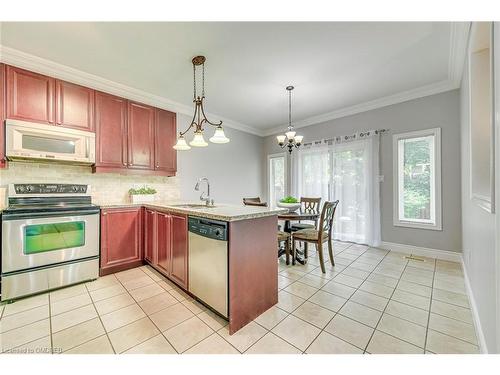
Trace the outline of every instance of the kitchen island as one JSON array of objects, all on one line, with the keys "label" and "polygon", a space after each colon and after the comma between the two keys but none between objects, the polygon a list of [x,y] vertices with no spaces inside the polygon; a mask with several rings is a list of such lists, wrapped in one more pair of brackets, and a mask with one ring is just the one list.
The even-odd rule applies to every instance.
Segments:
[{"label": "kitchen island", "polygon": [[[153,202],[139,205],[129,204],[101,205],[101,275],[135,267],[144,263],[149,264],[195,298],[204,301],[190,290],[189,277],[189,240],[188,225],[189,219],[202,219],[218,221],[227,233],[227,260],[225,264],[227,277],[227,315],[230,334],[234,333],[277,303],[278,297],[277,272],[277,215],[285,210],[263,207],[223,205],[209,207],[199,204],[179,202]],[[197,281],[203,280],[204,272],[199,267],[194,270]],[[213,265],[208,260],[206,267],[208,272]],[[209,284],[210,271],[207,273],[207,284]],[[207,252],[213,251],[208,247]]]}]

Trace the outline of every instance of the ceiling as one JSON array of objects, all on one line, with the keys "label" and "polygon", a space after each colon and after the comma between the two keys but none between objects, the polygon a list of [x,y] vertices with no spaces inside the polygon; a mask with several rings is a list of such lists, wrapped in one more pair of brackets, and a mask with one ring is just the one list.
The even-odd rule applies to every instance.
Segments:
[{"label": "ceiling", "polygon": [[270,134],[284,127],[287,121],[287,97],[285,87],[291,83],[296,87],[293,93],[293,121],[300,126],[388,104],[455,88],[459,84],[466,43],[466,23],[432,22],[359,22],[355,23],[337,22],[284,22],[241,22],[206,22],[186,23],[166,22],[44,23],[2,22],[0,40],[3,49],[14,49],[165,98],[186,108],[192,104],[192,57],[199,54],[206,55],[206,109],[211,114],[260,135]]}]

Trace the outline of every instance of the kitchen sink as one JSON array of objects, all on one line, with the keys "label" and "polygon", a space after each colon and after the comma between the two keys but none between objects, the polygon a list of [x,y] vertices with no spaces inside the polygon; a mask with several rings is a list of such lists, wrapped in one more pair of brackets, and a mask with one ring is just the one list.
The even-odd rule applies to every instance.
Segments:
[{"label": "kitchen sink", "polygon": [[208,206],[204,204],[179,204],[175,205],[172,205],[172,207],[186,208],[193,209],[213,208],[215,208],[218,206]]}]

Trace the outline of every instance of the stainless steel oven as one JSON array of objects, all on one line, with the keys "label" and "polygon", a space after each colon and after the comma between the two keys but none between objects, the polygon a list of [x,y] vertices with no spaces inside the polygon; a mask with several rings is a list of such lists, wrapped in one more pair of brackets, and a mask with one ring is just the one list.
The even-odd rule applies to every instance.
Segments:
[{"label": "stainless steel oven", "polygon": [[98,278],[99,262],[99,207],[92,205],[88,185],[51,184],[16,184],[9,187],[9,208],[2,213],[1,300],[7,300],[91,279]]}]

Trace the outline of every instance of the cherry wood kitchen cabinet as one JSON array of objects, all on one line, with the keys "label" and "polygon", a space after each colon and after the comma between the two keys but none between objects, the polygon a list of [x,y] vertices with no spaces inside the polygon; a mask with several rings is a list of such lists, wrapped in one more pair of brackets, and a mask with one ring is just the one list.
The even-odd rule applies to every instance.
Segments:
[{"label": "cherry wood kitchen cabinet", "polygon": [[53,78],[11,66],[7,66],[6,70],[7,82],[7,118],[47,124],[54,124],[55,79]]},{"label": "cherry wood kitchen cabinet", "polygon": [[123,208],[101,209],[101,265],[100,276],[130,268],[136,267],[142,264],[143,257],[142,250],[143,239],[142,234],[142,208],[133,207]]},{"label": "cherry wood kitchen cabinet", "polygon": [[135,102],[128,102],[128,111],[128,168],[137,169],[154,169],[154,142],[155,108]]},{"label": "cherry wood kitchen cabinet", "polygon": [[96,130],[96,159],[94,171],[101,169],[104,170],[108,169],[111,171],[127,167],[127,100],[122,98],[100,92],[95,93],[95,114]]},{"label": "cherry wood kitchen cabinet", "polygon": [[5,100],[5,89],[6,85],[5,80],[5,65],[0,63],[0,169],[6,167],[7,163],[5,159],[5,119],[6,115]]},{"label": "cherry wood kitchen cabinet", "polygon": [[157,245],[156,249],[157,255],[157,261],[154,265],[164,274],[167,276],[171,276],[171,269],[172,247],[172,218],[170,214],[165,213],[161,212],[157,212],[157,236],[156,234]]},{"label": "cherry wood kitchen cabinet", "polygon": [[170,174],[175,174],[177,167],[177,154],[173,147],[176,142],[176,114],[165,110],[157,109],[156,111],[154,144],[155,162],[154,168],[158,171],[164,171]]},{"label": "cherry wood kitchen cabinet", "polygon": [[187,218],[185,215],[173,214],[168,212],[156,211],[147,208],[145,209],[144,226],[145,237],[144,240],[144,260],[180,286],[187,290],[188,282],[188,250],[187,227]]},{"label": "cherry wood kitchen cabinet", "polygon": [[156,226],[157,220],[157,215],[155,211],[149,209],[145,209],[143,221],[144,225],[144,260],[149,263],[153,264],[157,263],[157,251],[155,251],[157,244],[156,236],[157,232]]},{"label": "cherry wood kitchen cabinet", "polygon": [[94,96],[95,90],[60,80],[56,80],[56,125],[88,131],[94,131]]},{"label": "cherry wood kitchen cabinet", "polygon": [[171,217],[172,246],[171,251],[171,271],[170,275],[172,279],[182,286],[187,289],[188,277],[188,254],[187,221],[187,216],[174,214]]}]

